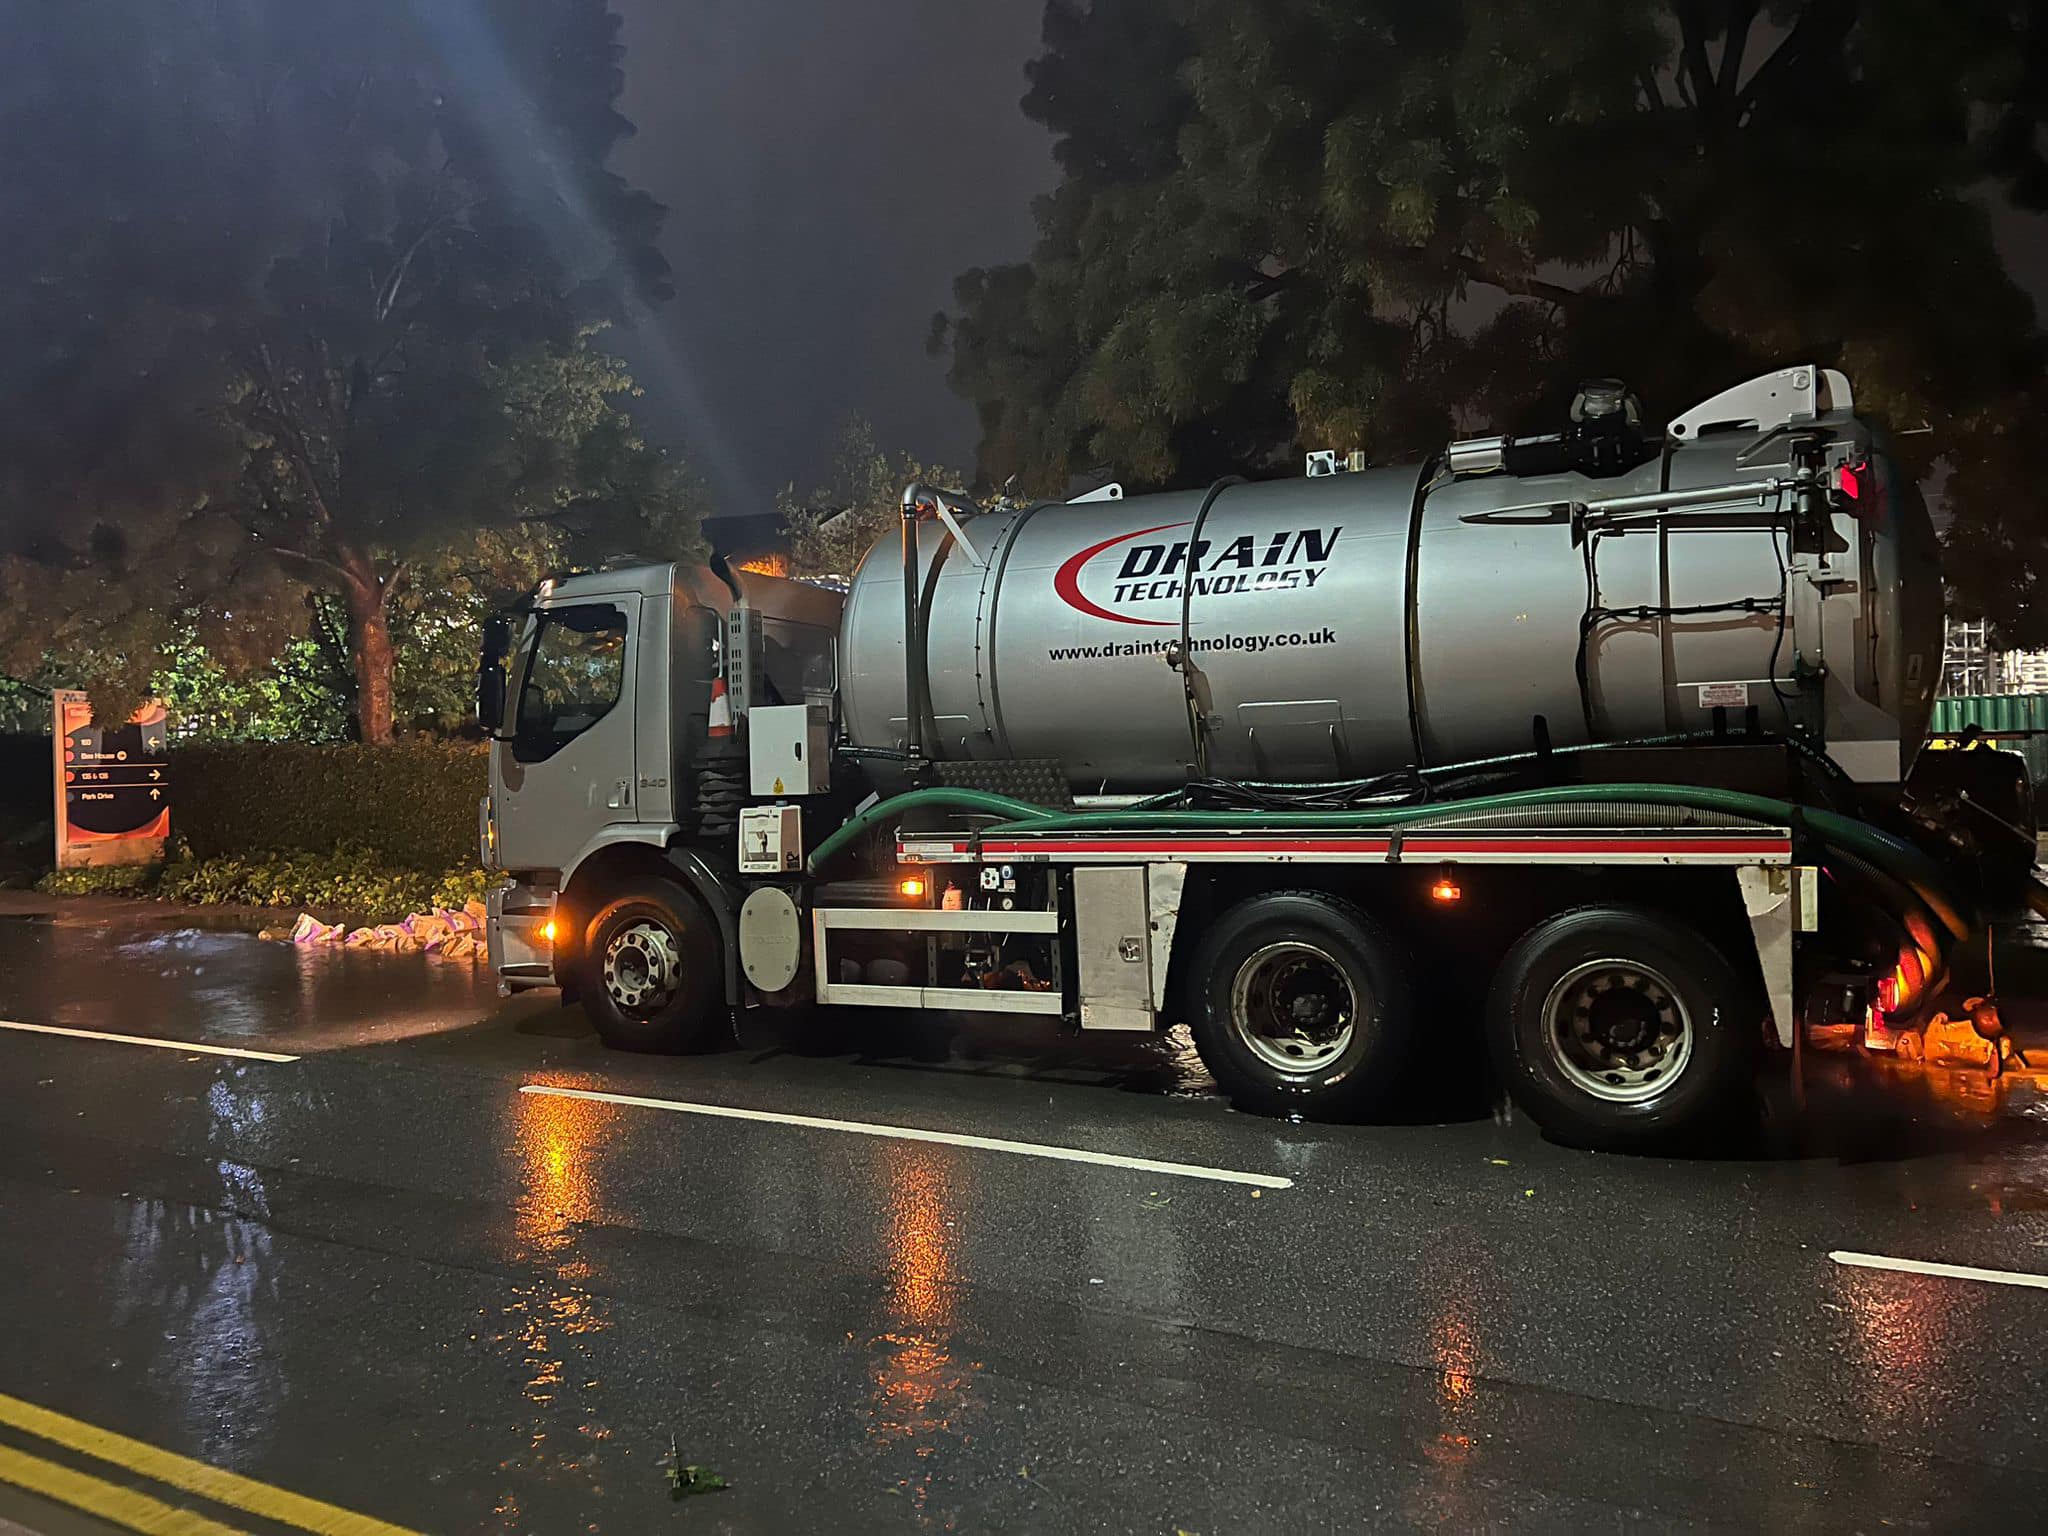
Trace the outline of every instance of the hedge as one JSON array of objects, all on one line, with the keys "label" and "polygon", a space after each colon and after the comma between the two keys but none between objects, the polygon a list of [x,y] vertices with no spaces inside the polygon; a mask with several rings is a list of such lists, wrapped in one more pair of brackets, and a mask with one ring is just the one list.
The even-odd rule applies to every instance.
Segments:
[{"label": "hedge", "polygon": [[480,745],[416,741],[377,749],[350,745],[220,744],[174,748],[171,761],[172,837],[201,859],[266,852],[329,854],[343,848],[366,850],[392,865],[435,872],[474,865],[477,855],[477,806],[487,786],[487,755]]},{"label": "hedge", "polygon": [[53,758],[50,736],[44,735],[0,734],[0,828],[41,825],[46,831],[53,816],[52,780]]},{"label": "hedge", "polygon": [[369,924],[400,921],[408,915],[434,908],[456,908],[483,898],[494,878],[480,869],[452,869],[444,873],[383,866],[362,850],[322,855],[288,852],[174,862],[164,866],[95,866],[50,872],[37,882],[37,889],[52,895],[136,895],[195,905],[241,905],[318,911]]}]

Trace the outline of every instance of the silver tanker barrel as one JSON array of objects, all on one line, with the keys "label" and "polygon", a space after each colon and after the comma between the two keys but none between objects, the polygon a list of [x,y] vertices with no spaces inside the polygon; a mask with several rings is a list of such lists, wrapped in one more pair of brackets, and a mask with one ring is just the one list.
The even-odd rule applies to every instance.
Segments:
[{"label": "silver tanker barrel", "polygon": [[[928,684],[927,756],[963,760],[1058,759],[1076,792],[1149,791],[1180,785],[1198,767],[1184,675],[1169,663],[1184,637],[1213,777],[1316,783],[1523,751],[1541,736],[1557,746],[1745,726],[1806,734],[1862,782],[1896,783],[1924,737],[1939,663],[1941,595],[1932,529],[1916,489],[1872,444],[1839,376],[1805,368],[1765,377],[1697,407],[1637,451],[1571,468],[1572,438],[1455,444],[1432,463],[1116,500],[1042,505],[967,519],[956,535],[938,520],[920,524],[919,565]],[[899,749],[906,739],[905,612],[900,552],[885,540],[855,573],[841,625],[841,698],[847,739],[856,746]]]}]

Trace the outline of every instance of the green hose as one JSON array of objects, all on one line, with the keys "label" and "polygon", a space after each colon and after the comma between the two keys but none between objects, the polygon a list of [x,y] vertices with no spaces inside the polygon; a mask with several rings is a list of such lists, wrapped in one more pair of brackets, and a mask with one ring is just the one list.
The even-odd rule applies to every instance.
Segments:
[{"label": "green hose", "polygon": [[814,877],[841,852],[875,825],[899,819],[903,814],[921,807],[944,807],[960,811],[1006,817],[1010,824],[1054,817],[1057,813],[1045,807],[993,793],[964,788],[936,787],[913,790],[882,800],[850,818],[815,848],[807,861],[807,869]]},{"label": "green hose", "polygon": [[1956,939],[1967,938],[1971,927],[1946,891],[1946,878],[1937,864],[1913,846],[1867,823],[1833,812],[1742,792],[1703,787],[1641,784],[1559,786],[1467,798],[1458,801],[1344,812],[1122,811],[1046,814],[1042,808],[1018,826],[996,829],[1047,832],[1075,830],[1156,830],[1301,827],[1334,830],[1366,830],[1398,827],[1425,820],[1454,805],[1460,811],[1570,804],[1654,804],[1718,811],[1778,825],[1801,824],[1823,843],[1841,847],[1888,871],[1917,892]]},{"label": "green hose", "polygon": [[1556,805],[1636,803],[1717,811],[1775,825],[1800,824],[1822,843],[1846,849],[1894,876],[1916,892],[1955,939],[1967,938],[1971,927],[1947,893],[1945,876],[1938,865],[1912,845],[1862,821],[1833,812],[1733,790],[1659,784],[1563,785],[1465,798],[1456,801],[1348,811],[1210,811],[1127,808],[1065,813],[1000,795],[960,788],[923,788],[879,802],[838,829],[813,852],[808,864],[814,875],[865,830],[924,805],[1009,818],[988,831],[1107,831],[1304,828],[1336,831],[1395,828],[1426,820],[1447,810],[1475,811]]}]

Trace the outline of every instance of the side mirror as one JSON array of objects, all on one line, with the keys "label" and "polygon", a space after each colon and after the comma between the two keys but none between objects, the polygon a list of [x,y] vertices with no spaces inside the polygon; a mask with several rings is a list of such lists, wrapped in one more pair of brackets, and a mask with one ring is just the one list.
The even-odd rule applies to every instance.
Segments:
[{"label": "side mirror", "polygon": [[506,662],[512,638],[512,626],[509,617],[503,614],[494,614],[485,620],[476,688],[476,705],[479,724],[493,735],[499,734],[504,725],[507,679]]}]

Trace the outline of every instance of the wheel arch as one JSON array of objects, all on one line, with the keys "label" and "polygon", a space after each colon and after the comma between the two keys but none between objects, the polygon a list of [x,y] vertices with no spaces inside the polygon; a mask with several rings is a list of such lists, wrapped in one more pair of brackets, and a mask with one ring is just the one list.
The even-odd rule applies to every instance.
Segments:
[{"label": "wheel arch", "polygon": [[[1496,1079],[1519,1108],[1550,1134],[1571,1144],[1613,1150],[1647,1150],[1683,1143],[1752,1105],[1768,1007],[1753,945],[1727,942],[1728,926],[1680,913],[1669,905],[1626,898],[1571,904],[1541,919],[1515,941],[1493,978],[1486,1005],[1486,1046]],[[1652,1090],[1624,1100],[1585,1087],[1559,1055],[1549,1008],[1574,970],[1611,965],[1649,973],[1676,997],[1691,1030],[1688,1053]]]},{"label": "wheel arch", "polygon": [[711,918],[718,932],[724,1001],[731,1006],[742,1001],[737,949],[737,910],[743,895],[736,882],[695,849],[651,843],[637,839],[614,841],[597,847],[575,865],[557,900],[563,919],[557,953],[557,975],[563,978],[565,999],[576,999],[575,964],[582,934],[610,892],[639,879],[659,879],[683,886]]},{"label": "wheel arch", "polygon": [[[1381,1113],[1398,1095],[1417,1036],[1414,1009],[1416,979],[1412,956],[1399,935],[1357,903],[1324,887],[1290,882],[1268,889],[1226,890],[1220,882],[1209,893],[1218,910],[1199,945],[1191,945],[1187,980],[1193,1040],[1206,1068],[1237,1105],[1263,1113],[1338,1120]],[[1350,989],[1353,1012],[1342,1038],[1327,1042],[1328,1052],[1285,1060],[1250,1037],[1241,984],[1245,968],[1273,948],[1313,949],[1325,971]],[[1282,1032],[1298,1037],[1314,1022]],[[1272,1030],[1252,1031],[1279,1039]]]},{"label": "wheel arch", "polygon": [[[1170,1022],[1185,1019],[1205,933],[1228,909],[1254,896],[1292,892],[1323,895],[1355,906],[1398,936],[1426,970],[1456,963],[1469,976],[1470,1004],[1481,1005],[1492,974],[1521,934],[1551,916],[1581,906],[1617,903],[1655,908],[1706,933],[1737,968],[1764,984],[1757,951],[1735,871],[1727,868],[1489,864],[1412,860],[1394,864],[1377,861],[1335,864],[1190,864],[1168,959],[1164,998]],[[1437,874],[1449,868],[1465,891],[1457,904],[1437,905],[1428,894]],[[1468,1035],[1478,1041],[1476,1012]],[[1452,1027],[1439,1020],[1431,1025],[1437,1033]]]}]

